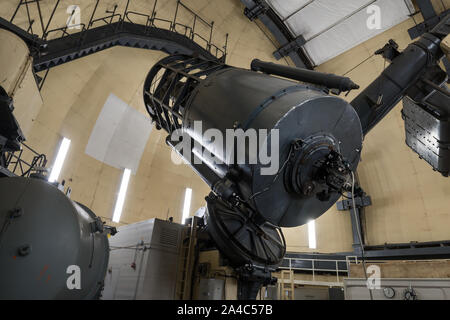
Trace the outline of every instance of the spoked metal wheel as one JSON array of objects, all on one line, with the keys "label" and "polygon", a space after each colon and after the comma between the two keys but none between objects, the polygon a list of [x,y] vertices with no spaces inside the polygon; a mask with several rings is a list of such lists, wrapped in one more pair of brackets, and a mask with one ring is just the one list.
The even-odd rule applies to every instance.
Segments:
[{"label": "spoked metal wheel", "polygon": [[209,233],[212,238],[223,255],[228,258],[231,265],[236,266],[241,266],[249,263],[253,264],[274,265],[280,263],[283,258],[286,251],[286,246],[284,237],[280,228],[272,225],[267,222],[259,226],[236,208],[234,208],[211,193],[207,198],[207,205],[206,220]]}]

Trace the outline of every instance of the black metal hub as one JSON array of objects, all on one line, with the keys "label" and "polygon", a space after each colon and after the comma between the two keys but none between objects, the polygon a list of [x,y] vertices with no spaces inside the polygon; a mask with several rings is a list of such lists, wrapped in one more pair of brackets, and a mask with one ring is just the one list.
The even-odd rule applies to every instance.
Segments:
[{"label": "black metal hub", "polygon": [[290,154],[290,159],[286,167],[284,174],[284,182],[286,190],[291,193],[297,194],[304,197],[310,197],[315,195],[319,197],[325,192],[328,192],[329,186],[327,183],[326,171],[324,172],[323,167],[331,164],[328,158],[333,151],[338,155],[339,148],[339,144],[331,135],[315,135],[302,140],[297,140],[292,143]]}]

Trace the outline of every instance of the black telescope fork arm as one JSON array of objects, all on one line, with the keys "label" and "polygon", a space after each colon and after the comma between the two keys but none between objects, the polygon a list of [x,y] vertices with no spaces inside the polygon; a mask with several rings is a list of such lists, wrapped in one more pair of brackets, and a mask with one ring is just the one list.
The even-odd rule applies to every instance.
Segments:
[{"label": "black telescope fork arm", "polygon": [[[438,62],[444,55],[440,47],[441,41],[449,34],[450,26],[450,15],[447,15],[433,30],[425,34],[416,42],[412,43],[401,53],[395,52],[394,56],[380,50],[377,54],[382,54],[386,59],[391,61],[391,64],[384,70],[380,76],[376,79],[350,103],[358,113],[362,125],[364,136],[390,112],[405,95],[415,95],[411,90],[418,82],[428,75],[427,71],[433,68],[439,68]],[[426,79],[425,81],[432,81],[435,79]]]}]

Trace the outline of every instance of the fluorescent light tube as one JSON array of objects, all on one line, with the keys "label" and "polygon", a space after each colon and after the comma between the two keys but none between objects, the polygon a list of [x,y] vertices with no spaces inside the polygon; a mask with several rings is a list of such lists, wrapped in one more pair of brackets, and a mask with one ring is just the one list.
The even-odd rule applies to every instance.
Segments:
[{"label": "fluorescent light tube", "polygon": [[61,170],[67,154],[71,141],[64,137],[59,148],[56,159],[54,164],[49,178],[48,181],[52,183],[58,180]]},{"label": "fluorescent light tube", "polygon": [[183,210],[182,220],[182,224],[184,224],[187,217],[188,218],[190,214],[190,209],[192,194],[192,189],[190,188],[186,188],[185,195]]},{"label": "fluorescent light tube", "polygon": [[316,233],[315,224],[315,220],[312,220],[308,222],[308,232],[309,248],[312,249],[316,249]]},{"label": "fluorescent light tube", "polygon": [[129,181],[130,180],[131,170],[129,169],[124,169],[124,173],[123,174],[120,188],[115,207],[112,221],[116,223],[118,223],[120,220],[125,200],[127,190]]}]

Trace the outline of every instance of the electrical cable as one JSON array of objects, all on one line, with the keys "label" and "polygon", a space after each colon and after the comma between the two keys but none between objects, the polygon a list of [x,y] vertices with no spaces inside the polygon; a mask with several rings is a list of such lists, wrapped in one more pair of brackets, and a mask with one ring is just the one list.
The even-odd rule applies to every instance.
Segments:
[{"label": "electrical cable", "polygon": [[[139,250],[143,250],[150,249],[150,243],[148,242],[140,242],[136,245],[122,246],[112,246],[111,244],[110,249],[113,250],[124,249]],[[148,248],[147,246],[148,244]]]},{"label": "electrical cable", "polygon": [[271,183],[267,187],[260,191],[255,193],[249,197],[248,201],[250,201],[257,196],[258,196],[268,191],[269,191],[272,186],[277,180],[279,176],[284,169],[287,164],[290,160],[294,149],[293,145],[291,145],[287,158],[280,169],[278,171]]},{"label": "electrical cable", "polygon": [[355,66],[350,69],[341,76],[346,76],[346,75],[354,70],[370,59],[376,55],[374,54],[371,55]]},{"label": "electrical cable", "polygon": [[[377,102],[377,106],[381,106],[383,102],[383,93],[382,95],[383,89],[383,78],[381,78],[381,81],[379,83],[379,93]],[[384,59],[384,62],[382,74],[386,69],[386,59]]]},{"label": "electrical cable", "polygon": [[[365,276],[366,282],[368,285],[368,279],[366,267],[365,262],[365,255],[364,248],[362,240],[360,225],[358,217],[356,214],[356,206],[354,193],[355,181],[355,176],[353,172],[354,171],[351,171],[352,177],[352,198],[353,212],[355,220],[358,237],[361,250],[361,255],[363,267],[364,274]],[[373,299],[372,289],[368,287],[369,292],[370,296],[370,300],[374,300]]]}]

